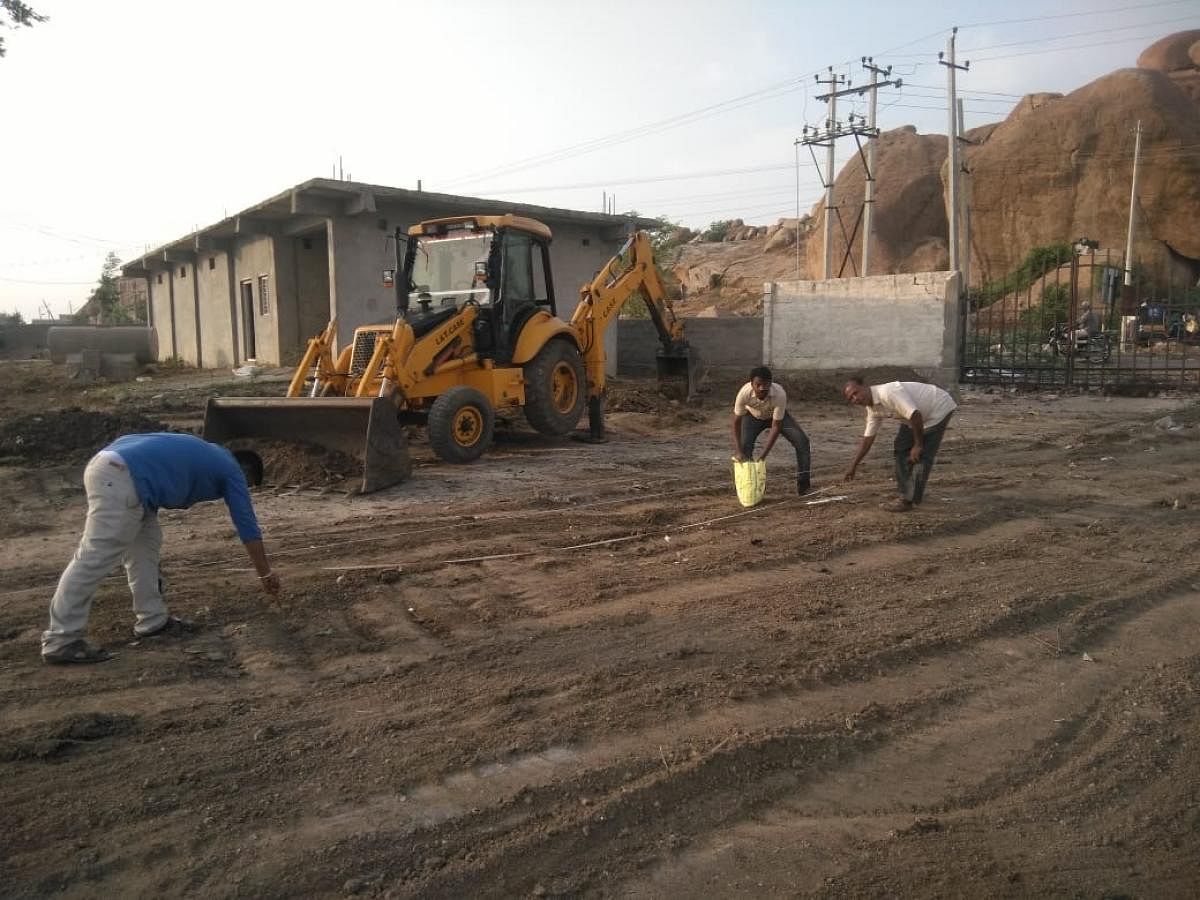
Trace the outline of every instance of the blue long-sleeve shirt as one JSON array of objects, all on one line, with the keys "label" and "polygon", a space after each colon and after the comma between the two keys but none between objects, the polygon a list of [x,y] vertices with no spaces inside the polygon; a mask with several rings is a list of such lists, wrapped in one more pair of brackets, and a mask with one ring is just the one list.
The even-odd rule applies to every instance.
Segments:
[{"label": "blue long-sleeve shirt", "polygon": [[192,435],[168,433],[147,433],[123,436],[103,449],[118,453],[127,466],[139,497],[146,508],[154,511],[160,508],[183,509],[200,502],[224,499],[239,537],[244,542],[262,540],[244,474],[230,451]]}]

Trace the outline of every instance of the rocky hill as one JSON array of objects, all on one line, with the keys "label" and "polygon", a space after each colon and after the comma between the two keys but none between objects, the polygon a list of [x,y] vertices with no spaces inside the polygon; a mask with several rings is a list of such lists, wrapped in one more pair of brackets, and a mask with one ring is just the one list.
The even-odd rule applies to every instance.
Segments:
[{"label": "rocky hill", "polygon": [[[1012,271],[1033,247],[1087,237],[1119,255],[1124,251],[1135,125],[1142,121],[1141,205],[1134,254],[1157,283],[1195,284],[1200,274],[1200,57],[1200,29],[1170,35],[1149,46],[1138,58],[1136,67],[1116,70],[1066,95],[1040,93],[1025,97],[1004,120],[968,131],[964,157],[971,174],[972,235],[970,243],[972,284],[999,278]],[[781,220],[769,228],[735,224],[718,244],[694,239],[665,261],[687,292],[682,307],[688,314],[748,314],[759,308],[762,281],[796,277],[798,240],[803,278],[820,277],[824,212],[820,202],[804,220]],[[877,143],[876,238],[870,275],[947,268],[946,136],[921,134],[909,126],[883,133]],[[851,231],[863,197],[864,169],[856,154],[837,175],[835,195],[847,233]],[[835,222],[834,271],[854,276],[861,257],[861,238],[854,240],[851,256]]]}]

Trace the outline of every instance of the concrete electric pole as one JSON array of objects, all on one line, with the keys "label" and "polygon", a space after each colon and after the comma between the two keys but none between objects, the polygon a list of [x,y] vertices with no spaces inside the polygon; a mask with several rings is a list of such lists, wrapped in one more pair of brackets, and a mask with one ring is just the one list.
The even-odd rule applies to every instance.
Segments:
[{"label": "concrete electric pole", "polygon": [[949,226],[949,254],[951,271],[961,272],[958,226],[959,213],[958,186],[959,173],[956,86],[956,71],[969,69],[969,62],[958,66],[955,57],[955,38],[957,31],[956,26],[950,35],[945,53],[939,52],[939,63],[947,67],[948,113],[948,144],[949,186],[948,210]]},{"label": "concrete electric pole", "polygon": [[[873,238],[874,218],[875,157],[877,138],[877,95],[879,86],[891,85],[897,87],[902,86],[902,80],[886,80],[891,71],[891,66],[881,68],[874,65],[873,58],[865,57],[862,61],[862,66],[871,73],[871,80],[868,88],[869,96],[867,127],[871,135],[866,149],[862,257],[862,276],[869,275],[871,242]],[[884,75],[885,81],[879,82],[879,75]]]},{"label": "concrete electric pole", "polygon": [[1140,120],[1138,120],[1136,130],[1130,204],[1127,231],[1127,240],[1125,256],[1124,286],[1133,287],[1133,251],[1135,231],[1135,216],[1138,203],[1138,190],[1140,166],[1140,156],[1142,129]]},{"label": "concrete electric pole", "polygon": [[[968,291],[970,280],[972,183],[969,169],[964,159],[959,169],[963,176],[962,205],[961,214],[963,229],[963,239],[961,259],[962,267],[963,289]],[[961,146],[966,144],[964,122],[963,101],[960,97],[957,101],[957,136]]]},{"label": "concrete electric pole", "polygon": [[[874,123],[876,111],[876,93],[879,87],[890,85],[901,86],[901,81],[878,81],[878,74],[890,74],[890,69],[877,69],[870,58],[862,57],[863,64],[872,74],[871,85],[851,87],[849,79],[835,74],[830,66],[828,79],[817,78],[817,84],[829,84],[833,89],[815,99],[829,102],[829,113],[824,130],[806,125],[795,145],[808,145],[816,163],[816,156],[813,147],[824,147],[826,151],[825,173],[822,179],[825,190],[825,215],[823,241],[823,278],[839,277],[847,262],[853,267],[852,245],[864,216],[869,224],[874,198],[874,147],[871,142],[878,137],[878,129]],[[843,224],[843,235],[846,241],[846,251],[836,277],[833,270],[833,219],[838,213],[834,198],[835,162],[834,148],[836,140],[842,137],[853,137],[858,145],[858,151],[863,161],[866,178],[866,200],[851,231],[848,235]],[[870,124],[859,115],[851,113],[845,126],[836,119],[836,102],[839,97],[856,94],[860,96],[870,91]],[[864,236],[864,262],[869,251],[868,240]],[[867,154],[863,153],[862,140],[868,138]],[[847,84],[846,88],[838,89],[838,84]]]},{"label": "concrete electric pole", "polygon": [[828,138],[826,142],[825,199],[825,214],[823,234],[823,264],[822,279],[831,278],[832,262],[832,226],[835,199],[834,190],[835,170],[835,141],[839,128],[836,113],[838,86],[846,81],[844,77],[834,74],[831,66],[828,79],[822,80],[818,75],[816,79],[818,84],[829,84],[831,89],[829,94],[817,98],[827,100],[829,105],[826,128]]}]

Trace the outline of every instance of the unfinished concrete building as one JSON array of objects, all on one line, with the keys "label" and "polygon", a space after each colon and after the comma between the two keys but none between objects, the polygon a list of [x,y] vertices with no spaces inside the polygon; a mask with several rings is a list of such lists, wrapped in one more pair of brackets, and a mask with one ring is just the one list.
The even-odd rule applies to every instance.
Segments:
[{"label": "unfinished concrete building", "polygon": [[[560,316],[570,317],[582,286],[608,261],[632,228],[654,226],[653,220],[512,203],[328,179],[314,179],[295,186],[223,220],[156,249],[123,265],[124,276],[145,278],[148,284],[150,325],[156,330],[160,359],[175,358],[199,367],[235,366],[251,358],[264,365],[296,364],[308,340],[334,318],[338,320],[338,344],[350,341],[356,326],[390,320],[395,314],[395,295],[388,276],[397,267],[394,231],[428,218],[453,215],[514,213],[538,219],[551,228],[553,281]],[[609,351],[611,366],[616,361],[615,336]]]}]

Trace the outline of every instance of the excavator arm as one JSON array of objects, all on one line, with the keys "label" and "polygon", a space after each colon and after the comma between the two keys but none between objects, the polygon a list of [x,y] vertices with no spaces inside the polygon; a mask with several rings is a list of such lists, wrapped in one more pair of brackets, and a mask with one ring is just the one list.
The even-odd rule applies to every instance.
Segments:
[{"label": "excavator arm", "polygon": [[579,341],[586,369],[590,397],[600,397],[604,392],[606,350],[604,340],[605,331],[632,297],[642,296],[661,341],[658,356],[660,381],[671,379],[687,379],[686,396],[693,395],[696,359],[685,338],[682,320],[677,317],[655,265],[650,239],[645,231],[637,231],[590,283],[580,289],[580,300],[570,321]]},{"label": "excavator arm", "polygon": [[675,313],[655,264],[650,238],[645,231],[637,231],[589,284],[581,288],[579,302],[571,320],[584,360],[588,385],[588,409],[591,435],[595,440],[602,440],[604,431],[602,400],[606,383],[606,364],[605,331],[632,297],[642,297],[658,333],[660,346],[656,357],[660,386],[690,399],[695,393],[699,359],[684,337],[683,322]]}]

